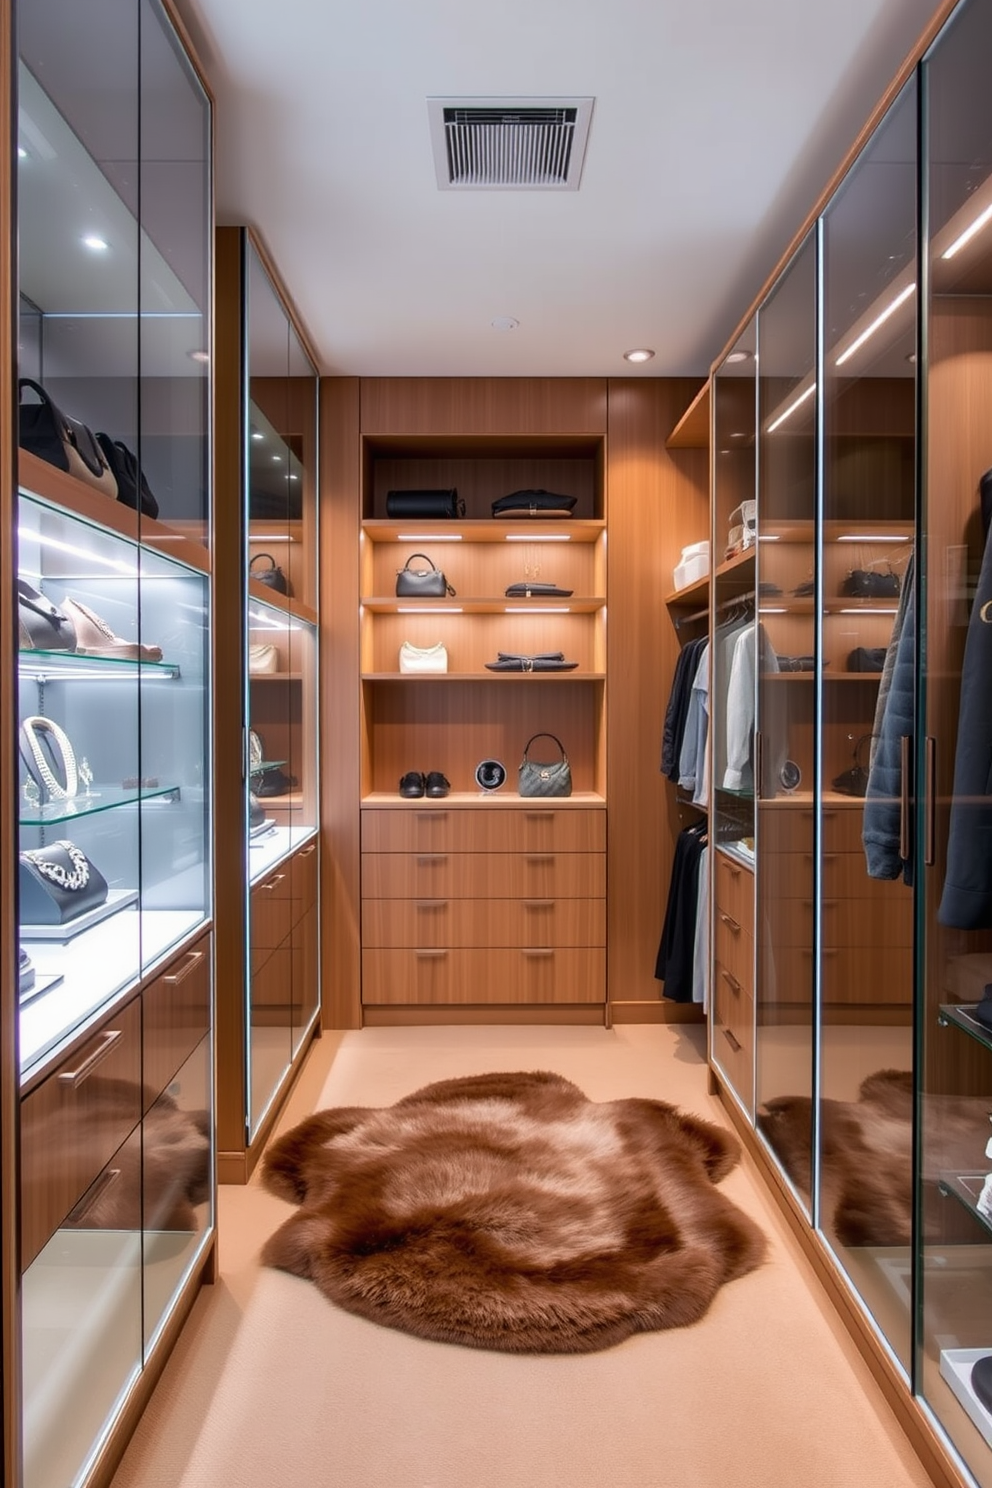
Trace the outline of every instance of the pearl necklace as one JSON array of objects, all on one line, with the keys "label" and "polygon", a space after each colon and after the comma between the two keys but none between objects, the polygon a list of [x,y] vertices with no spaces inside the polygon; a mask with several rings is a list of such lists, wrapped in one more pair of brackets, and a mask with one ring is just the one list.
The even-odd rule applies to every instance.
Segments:
[{"label": "pearl necklace", "polygon": [[51,847],[60,848],[67,854],[71,864],[71,870],[45,856],[45,852],[50,852],[52,848],[26,851],[22,856],[28,860],[40,875],[66,891],[75,891],[85,888],[89,882],[89,862],[84,852],[69,840],[59,840]]},{"label": "pearl necklace", "polygon": [[[30,757],[23,755],[29,770],[39,785],[45,789],[52,800],[65,800],[75,796],[78,789],[78,771],[72,746],[64,731],[52,721],[41,716],[32,716],[23,720],[21,727],[22,744],[26,744]],[[65,778],[64,785],[58,780],[50,767],[37,733],[46,733],[57,748]]]}]

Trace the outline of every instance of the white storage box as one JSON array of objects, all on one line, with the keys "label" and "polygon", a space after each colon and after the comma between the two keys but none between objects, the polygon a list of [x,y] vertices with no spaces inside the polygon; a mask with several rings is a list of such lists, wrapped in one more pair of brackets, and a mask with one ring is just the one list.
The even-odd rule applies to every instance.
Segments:
[{"label": "white storage box", "polygon": [[673,578],[675,590],[680,590],[704,577],[709,573],[710,563],[710,543],[707,539],[683,548],[680,562],[674,570]]}]

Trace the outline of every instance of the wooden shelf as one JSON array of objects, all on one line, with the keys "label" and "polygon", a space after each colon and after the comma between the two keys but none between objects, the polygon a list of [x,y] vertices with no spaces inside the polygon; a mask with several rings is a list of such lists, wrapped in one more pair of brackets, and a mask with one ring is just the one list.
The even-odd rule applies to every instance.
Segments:
[{"label": "wooden shelf", "polygon": [[[264,604],[282,612],[289,617],[299,619],[311,625],[317,625],[317,612],[312,608],[284,595],[252,578],[248,578],[247,600]],[[256,629],[249,623],[249,630]]]},{"label": "wooden shelf", "polygon": [[369,519],[362,522],[362,532],[371,542],[457,542],[548,541],[595,542],[606,530],[605,522],[598,519],[542,519],[528,518],[510,520],[434,521]]},{"label": "wooden shelf", "polygon": [[702,385],[694,398],[666,440],[666,447],[672,449],[688,448],[699,449],[708,448],[710,440],[710,413],[711,403],[709,378]]},{"label": "wooden shelf", "polygon": [[299,672],[249,672],[249,683],[278,683],[291,682],[296,683],[303,681],[303,674]]},{"label": "wooden shelf", "polygon": [[384,672],[362,673],[362,680],[366,682],[438,683],[492,682],[497,684],[548,682],[560,685],[570,682],[605,682],[605,674],[579,670],[569,671],[505,672],[456,672],[418,673]]},{"label": "wooden shelf", "polygon": [[665,604],[670,609],[696,609],[708,602],[711,578],[708,573],[701,578],[679,590],[673,591],[666,597]]},{"label": "wooden shelf", "polygon": [[539,597],[513,599],[504,597],[463,599],[457,596],[446,599],[419,599],[380,596],[363,598],[360,602],[365,609],[373,613],[394,614],[401,612],[446,615],[466,614],[537,613],[547,614],[594,613],[607,605],[604,597],[567,598]]},{"label": "wooden shelf", "polygon": [[397,809],[433,812],[450,806],[483,810],[498,807],[535,811],[586,808],[590,806],[607,806],[605,797],[595,792],[574,792],[570,797],[522,797],[515,791],[502,788],[492,792],[450,792],[448,796],[440,798],[404,798],[393,792],[372,792],[362,797],[362,808],[383,809]]}]

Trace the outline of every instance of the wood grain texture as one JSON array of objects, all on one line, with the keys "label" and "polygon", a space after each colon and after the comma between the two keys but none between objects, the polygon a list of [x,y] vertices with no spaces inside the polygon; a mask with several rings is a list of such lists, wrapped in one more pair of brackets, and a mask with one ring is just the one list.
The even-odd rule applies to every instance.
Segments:
[{"label": "wood grain texture", "polygon": [[361,382],[361,422],[363,435],[502,436],[601,436],[606,432],[607,410],[606,380],[599,378],[383,378],[363,378]]},{"label": "wood grain texture", "polygon": [[663,603],[683,547],[708,535],[708,463],[706,450],[665,450],[665,439],[698,387],[697,379],[623,379],[610,382],[607,479],[609,615],[607,633],[608,712],[606,727],[609,828],[608,887],[608,982],[610,999],[657,1001],[663,991],[653,974],[668,892],[675,842],[682,825],[671,784],[662,778],[659,767],[664,716],[680,642]]},{"label": "wood grain texture", "polygon": [[212,969],[210,934],[198,940],[142,991],[142,1076],[145,1110],[165,1089],[210,1029]]},{"label": "wood grain texture", "polygon": [[545,898],[506,898],[410,900],[398,899],[363,899],[363,944],[368,948],[466,948],[540,946],[565,947],[604,946],[606,942],[605,899]]},{"label": "wood grain texture", "polygon": [[597,809],[563,810],[536,801],[510,809],[491,804],[483,814],[426,803],[417,809],[367,810],[362,815],[362,851],[399,853],[440,851],[457,852],[604,852],[606,847],[606,811]]},{"label": "wood grain texture", "polygon": [[320,391],[320,593],[322,682],[320,700],[322,853],[321,870],[321,947],[322,1021],[329,1028],[354,1028],[361,1023],[359,808],[363,775],[369,770],[361,725],[362,691],[359,682],[359,544],[361,511],[360,470],[359,380],[333,377],[322,379]]},{"label": "wood grain texture", "polygon": [[485,852],[477,853],[434,852],[362,854],[362,878],[365,897],[374,899],[493,898],[602,898],[606,891],[606,857],[600,853],[538,851],[518,853]]},{"label": "wood grain texture", "polygon": [[600,948],[537,948],[509,949],[490,948],[484,949],[401,950],[368,949],[363,952],[363,998],[368,1005],[516,1004],[535,1006],[544,1003],[602,1003],[605,999],[605,952]]}]

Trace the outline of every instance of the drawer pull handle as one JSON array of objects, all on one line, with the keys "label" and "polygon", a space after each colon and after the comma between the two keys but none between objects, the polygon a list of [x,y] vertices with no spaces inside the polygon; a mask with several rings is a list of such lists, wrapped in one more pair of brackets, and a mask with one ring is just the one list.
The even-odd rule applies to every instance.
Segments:
[{"label": "drawer pull handle", "polygon": [[554,813],[551,809],[541,811],[528,811],[524,814],[527,820],[538,821],[554,820]]},{"label": "drawer pull handle", "polygon": [[68,1214],[67,1222],[71,1224],[81,1223],[95,1205],[121,1177],[121,1168],[110,1168],[101,1173],[83,1196]]},{"label": "drawer pull handle", "polygon": [[556,902],[552,899],[528,899],[522,901],[525,908],[529,910],[538,910],[553,909]]},{"label": "drawer pull handle", "polygon": [[418,949],[414,952],[417,958],[423,960],[439,960],[445,958],[449,952],[445,949]]},{"label": "drawer pull handle", "polygon": [[285,873],[280,873],[262,884],[259,887],[267,892],[273,892],[278,885],[285,879]]},{"label": "drawer pull handle", "polygon": [[430,911],[444,909],[448,907],[448,900],[417,900],[414,905],[418,911]]},{"label": "drawer pull handle", "polygon": [[415,819],[421,822],[430,821],[446,820],[448,815],[447,811],[439,810],[421,810],[415,814]]},{"label": "drawer pull handle", "polygon": [[178,985],[189,976],[203,958],[205,952],[199,951],[191,951],[180,969],[173,973],[163,976],[161,980],[168,985]]},{"label": "drawer pull handle", "polygon": [[724,911],[720,911],[720,919],[734,934],[738,934],[741,929],[740,923]]},{"label": "drawer pull handle", "polygon": [[447,854],[424,854],[417,856],[416,861],[419,866],[435,866],[447,862]]},{"label": "drawer pull handle", "polygon": [[554,957],[554,950],[551,948],[521,948],[522,954],[526,957],[533,959],[547,959]]},{"label": "drawer pull handle", "polygon": [[61,1071],[58,1077],[60,1083],[77,1089],[110,1053],[122,1036],[122,1030],[108,1030],[101,1035],[97,1047],[79,1065],[77,1069],[70,1071]]},{"label": "drawer pull handle", "polygon": [[555,854],[527,854],[525,857],[526,862],[535,864],[542,863],[553,863],[555,859]]},{"label": "drawer pull handle", "polygon": [[742,989],[740,981],[728,971],[722,968],[722,975],[735,994],[740,994]]},{"label": "drawer pull handle", "polygon": [[312,856],[316,851],[316,841],[309,846],[303,849],[296,855],[299,860]]},{"label": "drawer pull handle", "polygon": [[723,1028],[724,1037],[730,1045],[733,1051],[737,1053],[741,1051],[742,1047],[740,1043],[729,1029]]}]

